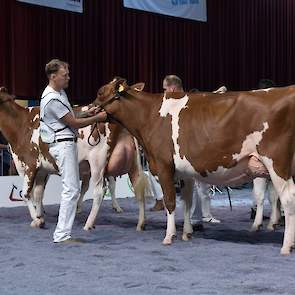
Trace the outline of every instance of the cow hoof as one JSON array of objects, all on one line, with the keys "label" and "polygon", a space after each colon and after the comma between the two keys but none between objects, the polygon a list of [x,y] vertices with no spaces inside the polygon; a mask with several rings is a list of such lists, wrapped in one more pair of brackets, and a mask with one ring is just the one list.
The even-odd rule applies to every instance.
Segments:
[{"label": "cow hoof", "polygon": [[267,230],[270,231],[275,231],[276,229],[276,224],[268,224],[267,226]]},{"label": "cow hoof", "polygon": [[166,236],[162,242],[162,244],[166,246],[167,245],[171,245],[173,241],[173,239],[177,236],[175,235],[168,235],[170,236]]},{"label": "cow hoof", "polygon": [[257,232],[261,230],[263,226],[262,225],[262,224],[258,225],[252,225],[251,229],[249,230],[252,232]]},{"label": "cow hoof", "polygon": [[291,248],[289,247],[282,247],[280,253],[281,255],[285,256],[290,255],[291,252]]},{"label": "cow hoof", "polygon": [[44,228],[45,226],[45,221],[43,217],[39,219],[40,221],[40,225],[39,226],[40,228]]},{"label": "cow hoof", "polygon": [[189,241],[192,237],[192,233],[183,233],[182,236],[182,240],[185,241]]},{"label": "cow hoof", "polygon": [[136,230],[137,231],[144,231],[145,229],[145,225],[137,225]]},{"label": "cow hoof", "polygon": [[117,213],[121,213],[125,211],[120,207],[113,207],[113,208]]},{"label": "cow hoof", "polygon": [[45,223],[44,218],[37,218],[31,222],[31,227],[34,228],[43,228],[45,227]]},{"label": "cow hoof", "polygon": [[95,227],[94,225],[92,226],[85,225],[83,229],[86,231],[89,231],[96,228]]}]

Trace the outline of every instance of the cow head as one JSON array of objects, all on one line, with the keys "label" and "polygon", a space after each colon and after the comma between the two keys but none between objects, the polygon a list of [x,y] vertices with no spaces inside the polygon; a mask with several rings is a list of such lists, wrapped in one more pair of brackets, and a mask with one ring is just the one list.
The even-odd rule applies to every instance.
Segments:
[{"label": "cow head", "polygon": [[128,86],[125,79],[119,77],[115,77],[111,82],[99,88],[96,99],[94,103],[97,104],[105,103],[107,101],[112,98],[116,96],[121,92],[125,91],[125,88],[126,90]]},{"label": "cow head", "polygon": [[116,101],[120,99],[121,97],[125,97],[126,93],[130,90],[137,91],[137,92],[142,91],[145,85],[144,83],[138,83],[131,86],[128,85],[125,79],[119,77],[115,77],[111,82],[103,86],[98,90],[96,99],[94,102],[95,105],[100,105],[103,107],[114,103],[114,104],[118,103]]},{"label": "cow head", "polygon": [[0,86],[0,107],[3,104],[14,100],[14,96],[9,95],[8,92],[7,88],[6,88],[2,86],[1,88]]},{"label": "cow head", "polygon": [[8,91],[6,87],[2,86],[0,88],[0,92],[8,93]]}]

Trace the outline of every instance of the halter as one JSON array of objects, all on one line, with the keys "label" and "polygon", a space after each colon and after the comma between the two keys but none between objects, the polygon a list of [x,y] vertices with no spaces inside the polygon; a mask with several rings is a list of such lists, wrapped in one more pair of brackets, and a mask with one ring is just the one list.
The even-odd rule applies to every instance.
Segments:
[{"label": "halter", "polygon": [[119,94],[122,92],[117,91],[114,95],[105,101],[101,103],[97,103],[97,104],[100,108],[101,109],[102,109],[107,105],[115,100],[119,99],[121,95]]},{"label": "halter", "polygon": [[[98,122],[97,122],[92,126],[91,131],[88,137],[88,144],[91,146],[95,146],[99,144],[100,140],[100,134],[98,128]],[[104,108],[104,107],[113,101],[118,99],[120,98],[120,94],[119,91],[117,91],[114,96],[111,97],[105,101],[101,103],[95,103],[97,104],[99,108],[99,112],[105,109]],[[98,139],[96,143],[94,144],[90,143],[90,138],[96,128],[98,135]],[[110,116],[110,114],[107,115]]]},{"label": "halter", "polygon": [[9,99],[3,100],[0,101],[0,105],[10,101],[14,101],[13,100],[12,98],[7,98]]}]

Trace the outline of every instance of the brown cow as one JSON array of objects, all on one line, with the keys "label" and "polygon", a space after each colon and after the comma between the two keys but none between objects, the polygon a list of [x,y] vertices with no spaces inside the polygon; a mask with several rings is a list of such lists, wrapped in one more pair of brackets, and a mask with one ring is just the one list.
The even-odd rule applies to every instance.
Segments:
[{"label": "brown cow", "polygon": [[[48,151],[48,145],[43,143],[39,135],[39,108],[24,108],[15,103],[13,97],[7,93],[3,87],[0,96],[0,129],[10,145],[14,161],[19,175],[24,176],[24,182],[22,192],[24,201],[27,203],[31,216],[33,220],[31,224],[32,227],[42,227],[44,223],[42,204],[44,189],[49,174],[58,174],[58,168],[54,160]],[[120,126],[112,124],[106,124],[104,131],[100,133],[100,142],[96,145],[90,146],[87,140],[90,133],[91,126],[79,129],[80,137],[77,142],[78,148],[78,155],[82,178],[85,182],[85,176],[89,179],[90,173],[94,183],[93,202],[92,208],[86,223],[84,229],[88,230],[94,227],[95,221],[104,193],[104,178],[107,176],[119,176],[128,172],[140,206],[137,230],[142,230],[144,226],[144,189],[147,182],[138,158],[133,137]],[[82,186],[81,201],[88,187],[87,183]],[[98,134],[96,130],[90,139],[94,144],[97,139]],[[83,111],[83,108],[74,111]],[[87,161],[89,164],[85,165]]]},{"label": "brown cow", "polygon": [[[192,94],[180,93],[154,94],[143,92],[139,92],[129,87],[124,79],[117,78],[99,89],[96,103],[102,105],[109,115],[128,129],[131,134],[135,136],[143,147],[152,173],[158,176],[163,190],[168,219],[166,235],[163,244],[170,244],[176,232],[174,216],[175,206],[175,197],[174,178],[196,178],[201,181],[218,185],[233,185],[249,182],[252,178],[265,176],[265,170],[269,175],[278,193],[286,215],[286,223],[282,254],[289,254],[294,244],[295,224],[295,186],[292,178],[294,174],[293,163],[295,147],[295,121],[293,117],[295,110],[295,87],[276,88],[256,91],[228,92],[217,96],[211,93],[196,93]],[[189,205],[188,201],[185,208],[184,237],[193,232],[187,212]],[[252,155],[256,157],[265,169],[255,170],[255,165],[249,165]]]}]

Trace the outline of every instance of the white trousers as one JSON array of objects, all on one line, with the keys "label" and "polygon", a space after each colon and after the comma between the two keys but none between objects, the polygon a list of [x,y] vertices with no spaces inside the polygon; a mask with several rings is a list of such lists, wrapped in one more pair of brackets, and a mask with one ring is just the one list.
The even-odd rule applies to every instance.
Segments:
[{"label": "white trousers", "polygon": [[151,173],[149,169],[148,171],[148,178],[149,182],[153,195],[156,200],[162,200],[163,198],[163,194],[160,183],[159,183]]},{"label": "white trousers", "polygon": [[66,142],[61,142],[50,145],[49,150],[50,154],[54,157],[58,166],[62,179],[63,190],[61,195],[61,199],[59,212],[58,221],[53,237],[54,242],[60,242],[71,238],[71,232],[76,212],[78,197],[79,199],[80,189],[79,170],[78,159],[77,146],[75,142],[65,141]]},{"label": "white trousers", "polygon": [[[209,194],[211,185],[203,182],[195,181],[192,199],[192,205],[190,215],[191,220],[193,219],[198,222],[202,222],[202,218],[212,218],[212,215],[210,209],[210,202],[211,204],[210,196]],[[155,199],[160,200],[163,198],[163,193],[160,184],[156,180],[149,170],[148,171],[148,176],[151,188]]]},{"label": "white trousers", "polygon": [[192,204],[190,216],[190,218],[196,220],[197,222],[202,221],[202,218],[212,218],[212,215],[210,209],[210,196],[209,194],[211,185],[203,182],[195,181],[193,193]]}]

